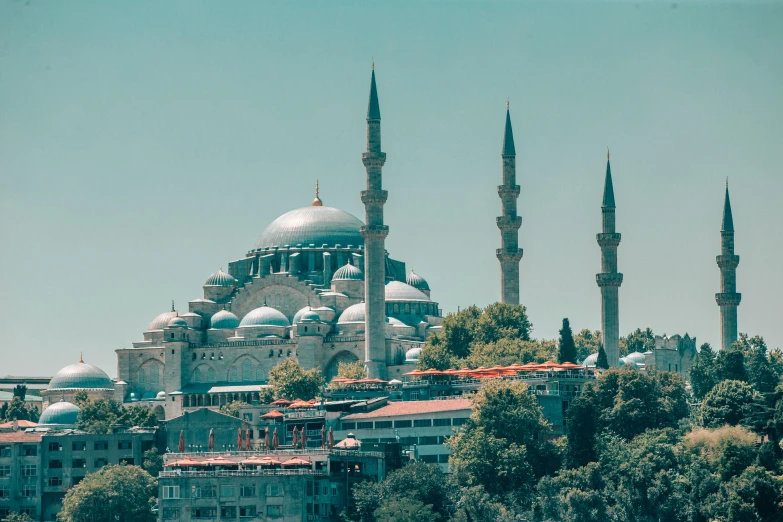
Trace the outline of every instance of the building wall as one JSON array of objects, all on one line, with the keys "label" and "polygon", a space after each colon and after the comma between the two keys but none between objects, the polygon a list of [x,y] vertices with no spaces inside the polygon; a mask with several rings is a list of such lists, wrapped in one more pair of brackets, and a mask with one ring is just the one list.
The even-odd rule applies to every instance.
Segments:
[{"label": "building wall", "polygon": [[26,513],[38,521],[41,511],[41,477],[40,454],[40,435],[21,432],[0,433],[0,520],[11,512],[19,512]]}]

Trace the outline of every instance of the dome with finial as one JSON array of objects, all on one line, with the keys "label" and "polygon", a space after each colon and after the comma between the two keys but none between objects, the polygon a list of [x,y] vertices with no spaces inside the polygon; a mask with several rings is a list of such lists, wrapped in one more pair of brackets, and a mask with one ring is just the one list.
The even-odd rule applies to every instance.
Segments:
[{"label": "dome with finial", "polygon": [[222,266],[217,273],[210,275],[204,285],[205,286],[232,287],[236,285],[237,281],[234,277],[227,273],[222,271]]},{"label": "dome with finial", "polygon": [[149,325],[147,330],[150,331],[158,330],[162,330],[167,327],[170,320],[178,316],[177,312],[175,310],[174,302],[172,300],[171,310],[163,313],[157,316]]},{"label": "dome with finial", "polygon": [[364,280],[364,272],[358,268],[349,263],[339,268],[333,275],[332,281],[339,280],[353,280],[360,281]]},{"label": "dome with finial", "polygon": [[430,287],[425,279],[411,270],[410,274],[408,275],[406,280],[407,284],[421,291],[430,291]]},{"label": "dome with finial", "polygon": [[265,305],[251,311],[242,318],[239,327],[264,326],[271,326],[288,327],[290,324],[286,316],[281,312],[274,308]]},{"label": "dome with finial", "polygon": [[210,329],[233,330],[239,326],[240,322],[239,318],[231,312],[226,310],[222,310],[212,315],[210,322]]},{"label": "dome with finial", "polygon": [[315,197],[313,200],[311,204],[311,206],[319,206],[317,207],[323,206],[323,204],[319,196],[319,182],[317,179],[316,181]]},{"label": "dome with finial", "polygon": [[167,328],[187,328],[188,326],[187,322],[182,318],[182,317],[176,316],[170,320],[167,324]]},{"label": "dome with finial", "polygon": [[58,371],[50,381],[48,387],[48,391],[58,390],[91,389],[105,389],[110,390],[114,388],[113,384],[107,374],[100,369],[84,362],[81,356],[78,363],[67,366]]},{"label": "dome with finial", "polygon": [[38,422],[38,426],[71,426],[75,425],[78,419],[78,415],[81,410],[78,406],[63,400],[63,401],[52,403],[42,412]]}]

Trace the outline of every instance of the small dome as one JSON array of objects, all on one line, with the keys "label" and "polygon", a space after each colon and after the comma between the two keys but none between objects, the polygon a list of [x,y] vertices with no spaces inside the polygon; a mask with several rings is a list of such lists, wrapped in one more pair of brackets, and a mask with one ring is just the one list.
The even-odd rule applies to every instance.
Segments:
[{"label": "small dome", "polygon": [[405,356],[406,362],[417,362],[419,358],[420,354],[422,350],[421,348],[414,348],[412,349],[407,351]]},{"label": "small dome", "polygon": [[156,398],[157,399],[165,399],[166,397],[166,393],[165,391],[161,391],[157,393]]},{"label": "small dome", "polygon": [[421,291],[408,284],[397,281],[392,281],[387,283],[385,289],[385,301],[423,301],[430,302],[430,298]]},{"label": "small dome", "polygon": [[170,320],[178,316],[176,311],[172,310],[172,311],[165,312],[159,315],[150,323],[148,327],[148,331],[159,330],[163,330],[168,324]]},{"label": "small dome", "polygon": [[238,327],[263,326],[271,326],[288,327],[290,324],[286,316],[282,313],[274,308],[265,305],[251,311],[243,317]]},{"label": "small dome", "polygon": [[188,326],[187,322],[182,318],[178,316],[173,318],[168,322],[167,327],[168,328],[187,328]]},{"label": "small dome", "polygon": [[632,352],[625,357],[626,361],[629,361],[638,364],[645,364],[646,358],[644,354],[639,352]]},{"label": "small dome", "polygon": [[322,321],[320,317],[316,312],[312,311],[307,311],[300,317],[300,321],[318,322]]},{"label": "small dome", "polygon": [[70,402],[62,401],[53,403],[46,408],[41,415],[38,422],[39,426],[46,425],[64,425],[71,426],[76,424],[80,408]]},{"label": "small dome", "polygon": [[100,369],[94,366],[88,364],[81,361],[75,364],[69,365],[57,372],[50,382],[48,388],[49,390],[74,389],[113,389],[114,387],[108,375]]},{"label": "small dome", "polygon": [[585,368],[596,367],[598,355],[598,353],[597,352],[592,354],[585,358],[586,359],[582,362],[582,366]]},{"label": "small dome", "polygon": [[415,274],[412,269],[410,273],[407,277],[407,284],[421,291],[430,291],[430,287],[424,278],[417,274]]},{"label": "small dome", "polygon": [[385,322],[392,325],[393,326],[403,327],[407,327],[407,325],[400,320],[394,317],[388,316],[387,316]]},{"label": "small dome", "polygon": [[313,310],[310,305],[308,305],[303,308],[296,312],[296,313],[293,318],[292,323],[292,324],[296,324],[300,321],[304,314]]},{"label": "small dome", "polygon": [[345,309],[340,316],[338,320],[338,324],[355,323],[363,323],[366,319],[366,311],[365,302],[360,302],[362,303],[355,304]]},{"label": "small dome", "polygon": [[236,315],[226,310],[220,310],[212,316],[210,320],[210,329],[235,330],[240,324],[240,320]]},{"label": "small dome", "polygon": [[222,271],[222,267],[217,273],[210,275],[204,285],[205,286],[231,287],[236,285],[237,280],[229,274]]},{"label": "small dome", "polygon": [[364,273],[357,267],[350,264],[346,264],[337,270],[332,277],[332,281],[339,280],[349,280],[364,281]]}]

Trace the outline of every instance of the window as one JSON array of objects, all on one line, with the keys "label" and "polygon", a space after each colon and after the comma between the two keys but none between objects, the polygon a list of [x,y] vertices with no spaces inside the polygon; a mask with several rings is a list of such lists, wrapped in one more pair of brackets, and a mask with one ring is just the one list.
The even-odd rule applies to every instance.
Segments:
[{"label": "window", "polygon": [[121,450],[128,450],[132,449],[132,441],[119,441],[118,444],[118,449]]},{"label": "window", "polygon": [[49,469],[60,469],[64,466],[62,466],[62,461],[60,460],[50,460],[48,466]]},{"label": "window", "polygon": [[162,516],[163,520],[180,520],[179,508],[163,508],[162,512]]},{"label": "window", "polygon": [[283,494],[283,488],[278,484],[269,484],[271,485],[267,485],[267,491],[266,495],[269,497],[282,496]]},{"label": "window", "polygon": [[452,425],[455,426],[460,426],[464,424],[468,419],[469,418],[453,418],[452,421]]},{"label": "window", "polygon": [[338,496],[338,485],[336,484],[332,484],[331,487],[331,496],[335,497]]},{"label": "window", "polygon": [[78,477],[73,477],[71,481],[71,487],[74,487],[80,483],[84,478],[84,476],[76,476]]},{"label": "window", "polygon": [[410,392],[409,400],[414,401],[419,400],[419,391],[417,390],[415,390]]},{"label": "window", "polygon": [[98,458],[94,460],[94,469],[98,469],[107,465],[108,465],[108,459],[106,458]]},{"label": "window", "polygon": [[237,382],[239,379],[239,375],[238,370],[236,366],[232,366],[230,373],[229,381],[233,382]]},{"label": "window", "polygon": [[251,361],[249,359],[245,359],[242,363],[242,381],[253,381],[253,370]]},{"label": "window", "polygon": [[322,495],[327,496],[329,495],[329,485],[325,483],[322,486]]},{"label": "window", "polygon": [[108,450],[108,441],[96,441],[94,444],[94,450],[99,451],[103,451]]},{"label": "window", "polygon": [[10,513],[10,508],[4,507],[0,507],[0,519],[3,519],[7,517]]},{"label": "window", "polygon": [[440,419],[433,419],[433,426],[450,426],[451,424],[451,419],[449,418],[442,418]]},{"label": "window", "polygon": [[21,490],[21,496],[26,498],[37,497],[37,486],[34,484],[23,484]]},{"label": "window", "polygon": [[438,445],[439,443],[439,437],[435,436],[427,436],[423,437],[419,437],[419,445]]},{"label": "window", "polygon": [[448,464],[449,456],[449,454],[441,454],[439,455],[438,456],[438,463],[443,463]]},{"label": "window", "polygon": [[119,464],[132,465],[134,465],[134,459],[133,457],[130,457],[126,458],[120,458],[119,460]]},{"label": "window", "polygon": [[197,519],[212,519],[216,518],[217,513],[217,509],[213,507],[197,507],[192,509],[192,514],[193,512],[192,518]]},{"label": "window", "polygon": [[255,497],[255,488],[252,486],[241,486],[240,489],[240,496],[243,497]]},{"label": "window", "polygon": [[383,429],[392,428],[394,422],[390,421],[376,421],[375,424],[375,428],[378,429]]},{"label": "window", "polygon": [[282,516],[282,506],[268,505],[267,506],[267,516],[272,517],[278,517]]},{"label": "window", "polygon": [[10,491],[9,486],[5,485],[0,485],[0,499],[10,498]]},{"label": "window", "polygon": [[35,506],[23,506],[22,508],[21,506],[19,513],[24,515],[28,515],[29,516],[34,517],[37,515]]},{"label": "window", "polygon": [[51,451],[62,451],[62,447],[61,443],[57,442],[49,442],[48,446],[48,450]]},{"label": "window", "polygon": [[37,450],[37,446],[33,445],[24,445],[22,448],[22,453],[21,451],[22,456],[37,456],[38,452]]},{"label": "window", "polygon": [[394,421],[394,427],[397,428],[408,428],[412,426],[412,421],[410,420],[397,420],[399,421]]},{"label": "window", "polygon": [[429,427],[433,424],[431,419],[417,419],[415,420],[414,421],[414,427]]},{"label": "window", "polygon": [[10,476],[10,465],[0,465],[0,478]]},{"label": "window", "polygon": [[195,484],[192,488],[192,496],[195,498],[214,498],[216,495],[216,487],[213,485],[202,485],[196,486]]},{"label": "window", "polygon": [[180,499],[180,490],[179,486],[162,486],[162,499]]},{"label": "window", "polygon": [[228,518],[235,519],[237,515],[237,510],[236,506],[221,506],[221,518]]},{"label": "window", "polygon": [[243,420],[247,421],[252,422],[252,413],[243,413]]},{"label": "window", "polygon": [[72,443],[72,451],[85,451],[87,446],[87,445],[86,441],[77,441]]},{"label": "window", "polygon": [[220,496],[223,498],[228,498],[235,497],[236,495],[235,487],[232,485],[221,485],[220,488]]},{"label": "window", "polygon": [[72,468],[85,468],[86,466],[86,460],[84,459],[73,459],[72,462]]},{"label": "window", "polygon": [[48,486],[53,487],[57,487],[62,486],[62,478],[60,477],[50,477],[48,480]]},{"label": "window", "polygon": [[21,467],[21,475],[27,477],[37,477],[37,464],[23,464]]},{"label": "window", "polygon": [[420,455],[418,459],[422,462],[427,463],[438,463],[438,456],[436,455]]},{"label": "window", "polygon": [[342,425],[342,429],[345,430],[352,430],[356,428],[356,423],[348,422],[343,422]]},{"label": "window", "polygon": [[207,371],[207,382],[211,382],[210,383],[215,381],[215,373],[213,368],[208,368]]},{"label": "window", "polygon": [[256,515],[256,506],[240,506],[239,511],[240,518],[241,517],[255,517]]},{"label": "window", "polygon": [[356,424],[357,429],[373,429],[373,422],[357,422],[357,426]]},{"label": "window", "polygon": [[201,372],[200,368],[196,368],[194,371],[193,376],[193,381],[194,383],[198,383],[201,382]]},{"label": "window", "polygon": [[418,438],[416,437],[401,437],[399,440],[400,444],[404,446],[410,446],[414,445],[418,443]]},{"label": "window", "polygon": [[140,369],[138,372],[138,376],[137,379],[140,384],[144,384],[146,380],[146,373],[144,369]]},{"label": "window", "polygon": [[0,457],[11,457],[11,446],[9,445],[4,445],[0,446]]},{"label": "window", "polygon": [[149,378],[151,384],[155,385],[159,383],[159,376],[160,372],[158,367],[156,366],[151,366],[150,369],[150,375],[149,373],[150,379]]}]

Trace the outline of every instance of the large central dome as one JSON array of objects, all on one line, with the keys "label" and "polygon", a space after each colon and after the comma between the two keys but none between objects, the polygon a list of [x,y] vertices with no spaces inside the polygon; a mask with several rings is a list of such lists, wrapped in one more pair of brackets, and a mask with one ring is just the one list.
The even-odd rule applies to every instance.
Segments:
[{"label": "large central dome", "polygon": [[282,247],[286,245],[293,247],[299,245],[306,247],[312,244],[319,248],[325,244],[332,248],[338,244],[345,248],[349,245],[355,248],[364,244],[359,228],[364,225],[359,219],[344,211],[336,208],[323,206],[308,206],[285,213],[270,224],[259,237],[251,251],[256,251],[266,248]]}]

